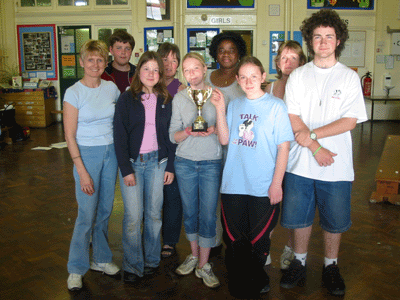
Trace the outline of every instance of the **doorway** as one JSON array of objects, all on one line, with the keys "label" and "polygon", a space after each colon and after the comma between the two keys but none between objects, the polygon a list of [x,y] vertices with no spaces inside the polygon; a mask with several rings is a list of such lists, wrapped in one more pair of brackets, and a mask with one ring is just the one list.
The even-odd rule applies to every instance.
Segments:
[{"label": "doorway", "polygon": [[[71,86],[84,76],[83,69],[79,63],[79,52],[81,47],[87,40],[91,38],[91,26],[58,26],[58,44],[60,79],[60,99],[63,100],[66,89]],[[61,110],[63,106],[63,101],[61,101]]]},{"label": "doorway", "polygon": [[223,30],[223,32],[229,31],[234,32],[240,35],[244,40],[246,44],[247,55],[253,55],[253,31],[251,30]]}]

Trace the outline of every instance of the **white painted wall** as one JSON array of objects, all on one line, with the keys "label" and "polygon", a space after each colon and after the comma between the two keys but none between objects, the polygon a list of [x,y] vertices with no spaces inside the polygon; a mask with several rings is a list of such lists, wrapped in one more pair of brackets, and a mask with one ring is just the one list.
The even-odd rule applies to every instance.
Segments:
[{"label": "white painted wall", "polygon": [[[150,21],[146,19],[146,5],[144,0],[131,0],[128,9],[109,9],[95,10],[93,5],[85,8],[64,9],[60,10],[55,4],[52,9],[45,8],[28,9],[19,7],[19,0],[1,1],[0,9],[2,22],[0,22],[1,40],[1,47],[6,50],[6,59],[8,63],[18,62],[16,25],[29,24],[84,25],[91,25],[93,30],[96,26],[111,24],[111,26],[121,24],[129,26],[136,42],[135,52],[142,53],[144,46],[143,27],[174,26],[175,43],[180,47],[182,57],[186,51],[186,21],[192,26],[196,24],[194,20],[198,20],[198,24],[201,28],[204,24],[200,17],[204,13],[215,16],[233,16],[237,18],[243,15],[242,20],[243,24],[234,24],[235,29],[245,26],[250,26],[255,32],[253,49],[254,53],[262,62],[267,71],[269,67],[269,31],[276,30],[297,31],[305,18],[310,16],[316,10],[307,10],[307,1],[283,0],[256,0],[256,10],[220,9],[186,10],[186,0],[171,0],[171,21]],[[390,55],[390,34],[386,32],[387,25],[392,29],[400,29],[399,12],[399,0],[375,0],[375,11],[337,10],[341,17],[348,21],[350,31],[366,31],[366,53],[365,66],[358,69],[358,73],[360,77],[368,71],[372,71],[373,81],[373,95],[384,95],[382,74],[389,72],[392,76],[392,82],[396,87],[391,91],[391,95],[400,95],[400,61],[395,59],[394,69],[386,70],[385,65],[376,63],[376,55]],[[375,119],[400,119],[400,104],[393,103],[389,104],[377,103],[375,107]],[[269,16],[269,5],[279,5],[280,11],[280,16]],[[274,79],[276,75],[270,74],[267,79]],[[370,103],[366,102],[368,114],[370,109]],[[58,88],[58,81],[54,84]],[[58,0],[53,0],[54,4]]]}]

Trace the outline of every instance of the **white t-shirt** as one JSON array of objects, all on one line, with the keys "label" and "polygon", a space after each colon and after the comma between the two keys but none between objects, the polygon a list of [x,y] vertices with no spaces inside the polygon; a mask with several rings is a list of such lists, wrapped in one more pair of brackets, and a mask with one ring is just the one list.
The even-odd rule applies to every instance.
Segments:
[{"label": "white t-shirt", "polygon": [[[318,68],[311,62],[292,71],[287,83],[285,93],[285,101],[287,105],[289,114],[298,115],[309,129],[312,130],[331,123],[342,118],[357,118],[357,123],[363,122],[367,120],[366,110],[359,77],[355,71],[338,62],[333,67],[326,69]],[[339,135],[318,139],[321,146],[336,154],[333,165],[326,167],[320,167],[308,148],[302,147],[295,142],[291,142],[287,172],[308,178],[326,181],[354,181],[351,132],[348,131]]]}]

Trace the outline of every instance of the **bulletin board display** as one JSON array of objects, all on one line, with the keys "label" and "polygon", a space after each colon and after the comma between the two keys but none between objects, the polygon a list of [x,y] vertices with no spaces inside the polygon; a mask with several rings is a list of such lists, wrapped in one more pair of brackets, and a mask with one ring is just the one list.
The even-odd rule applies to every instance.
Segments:
[{"label": "bulletin board display", "polygon": [[349,67],[365,67],[365,55],[366,35],[366,31],[349,31],[349,37],[345,44],[345,47],[341,53],[339,61]]},{"label": "bulletin board display", "polygon": [[[279,47],[285,40],[285,31],[270,31],[270,45],[269,66],[269,74],[277,74],[276,66],[275,63],[275,59],[277,55]],[[294,31],[293,36],[293,40],[297,41],[301,46],[302,44],[302,36],[300,31]],[[292,39],[291,38],[290,36],[291,32],[288,32],[288,39]]]},{"label": "bulletin board display", "polygon": [[55,24],[50,25],[17,25],[19,57],[19,62],[20,70],[24,78],[37,78],[51,80],[57,80],[57,56],[55,38]]},{"label": "bulletin board display", "polygon": [[374,0],[359,0],[355,1],[345,0],[307,0],[307,8],[310,9],[333,8],[331,9],[343,9],[364,10],[373,10],[374,8]]},{"label": "bulletin board display", "polygon": [[217,69],[218,65],[211,56],[209,50],[211,43],[212,38],[220,32],[220,28],[188,28],[187,31],[187,52],[195,52],[199,53],[204,57],[206,65],[207,65],[208,69]]},{"label": "bulletin board display", "polygon": [[145,51],[157,51],[159,46],[160,45],[165,42],[174,43],[173,28],[174,27],[151,27],[147,28],[144,28]]},{"label": "bulletin board display", "polygon": [[187,8],[254,8],[255,6],[255,0],[187,0]]}]

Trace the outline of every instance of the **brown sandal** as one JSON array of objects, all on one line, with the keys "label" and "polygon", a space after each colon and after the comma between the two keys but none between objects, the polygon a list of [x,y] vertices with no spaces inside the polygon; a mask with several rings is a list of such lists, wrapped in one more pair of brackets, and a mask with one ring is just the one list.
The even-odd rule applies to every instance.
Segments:
[{"label": "brown sandal", "polygon": [[167,258],[172,256],[176,254],[176,250],[175,247],[167,246],[169,245],[164,245],[161,252],[161,257],[163,258]]}]

